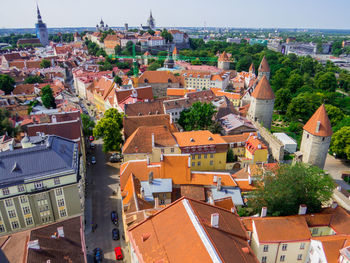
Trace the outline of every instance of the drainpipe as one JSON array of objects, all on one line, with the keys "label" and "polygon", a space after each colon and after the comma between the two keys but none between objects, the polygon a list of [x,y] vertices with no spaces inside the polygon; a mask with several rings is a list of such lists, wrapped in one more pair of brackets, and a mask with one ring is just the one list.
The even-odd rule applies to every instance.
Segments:
[{"label": "drainpipe", "polygon": [[277,253],[276,254],[275,263],[277,263],[277,261],[279,253],[279,248],[281,243],[279,241],[278,246]]}]

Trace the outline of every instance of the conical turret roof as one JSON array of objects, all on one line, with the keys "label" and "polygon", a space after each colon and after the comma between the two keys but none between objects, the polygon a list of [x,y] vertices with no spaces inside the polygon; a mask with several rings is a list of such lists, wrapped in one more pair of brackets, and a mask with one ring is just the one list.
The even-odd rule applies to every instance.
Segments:
[{"label": "conical turret roof", "polygon": [[265,55],[262,60],[258,70],[260,71],[258,72],[270,72],[270,68],[266,58],[265,59]]},{"label": "conical turret roof", "polygon": [[226,52],[224,51],[219,57],[218,61],[229,61],[229,59]]},{"label": "conical turret roof", "polygon": [[255,68],[253,62],[250,66],[249,71],[250,72],[255,72]]},{"label": "conical turret roof", "polygon": [[333,134],[330,121],[324,105],[323,103],[304,126],[303,129],[312,134],[312,135],[321,136],[325,137],[330,136]]},{"label": "conical turret roof", "polygon": [[257,99],[266,100],[271,100],[275,98],[274,92],[273,91],[265,75],[264,75],[258,83],[258,84],[251,95],[253,97]]},{"label": "conical turret roof", "polygon": [[179,54],[176,46],[175,47],[172,53],[174,55],[175,55]]}]

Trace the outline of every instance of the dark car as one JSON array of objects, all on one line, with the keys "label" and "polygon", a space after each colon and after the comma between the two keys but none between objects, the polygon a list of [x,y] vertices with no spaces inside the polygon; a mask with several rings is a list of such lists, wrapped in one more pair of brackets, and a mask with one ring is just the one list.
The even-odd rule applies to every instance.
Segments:
[{"label": "dark car", "polygon": [[112,211],[111,214],[111,219],[113,223],[113,224],[117,224],[118,222],[118,214],[114,211]]},{"label": "dark car", "polygon": [[102,262],[103,260],[103,252],[101,248],[96,248],[92,251],[94,251],[94,261],[95,263]]},{"label": "dark car", "polygon": [[123,259],[123,255],[122,252],[121,247],[115,247],[114,251],[115,251],[116,260],[122,260]]},{"label": "dark car", "polygon": [[113,163],[120,162],[122,159],[121,155],[117,153],[113,153],[110,158],[110,162]]},{"label": "dark car", "polygon": [[112,239],[115,240],[119,240],[120,238],[120,236],[119,229],[115,228],[112,230]]}]

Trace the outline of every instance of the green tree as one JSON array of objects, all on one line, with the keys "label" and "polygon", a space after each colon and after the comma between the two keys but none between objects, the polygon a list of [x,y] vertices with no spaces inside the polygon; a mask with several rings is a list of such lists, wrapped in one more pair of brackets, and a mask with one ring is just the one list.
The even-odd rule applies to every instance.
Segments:
[{"label": "green tree", "polygon": [[286,113],[288,106],[292,98],[292,94],[290,90],[286,88],[282,88],[277,91],[275,95],[276,97],[275,101],[275,105],[276,109],[283,113]]},{"label": "green tree", "polygon": [[10,115],[8,111],[4,109],[0,108],[0,135],[5,135],[6,133],[11,136],[14,138],[17,132],[17,129],[12,126],[12,123],[9,118],[10,118]]},{"label": "green tree", "polygon": [[29,84],[42,83],[43,81],[41,77],[39,76],[31,76],[27,77],[24,81],[24,83]]},{"label": "green tree", "polygon": [[5,74],[0,74],[0,89],[5,92],[6,95],[11,94],[12,90],[13,91],[15,83],[14,79],[9,76]]},{"label": "green tree", "polygon": [[314,93],[307,92],[305,93],[300,93],[298,96],[293,98],[288,106],[287,110],[286,115],[290,120],[298,121],[300,119],[305,123],[307,122],[317,109],[322,103],[322,98],[321,96]]},{"label": "green tree", "polygon": [[123,51],[122,52],[123,55],[129,56],[133,55],[133,47],[134,43],[132,41],[128,41],[126,44],[126,45]]},{"label": "green tree", "polygon": [[350,116],[347,116],[345,117],[339,122],[338,123],[336,126],[332,127],[332,129],[334,133],[341,129],[341,128],[346,126],[350,126]]},{"label": "green tree", "polygon": [[43,68],[47,68],[51,67],[51,62],[49,60],[43,59],[40,64],[40,67]]},{"label": "green tree", "polygon": [[302,76],[296,73],[290,76],[287,82],[287,87],[291,92],[293,94],[297,92],[297,90],[301,88],[303,84],[303,80]]},{"label": "green tree", "polygon": [[103,151],[107,152],[110,151],[120,151],[123,141],[122,133],[123,125],[123,116],[117,109],[111,108],[113,109],[108,109],[105,113],[103,118],[99,120],[93,131],[94,136],[98,138],[103,138]]},{"label": "green tree", "polygon": [[114,49],[115,55],[120,55],[122,51],[121,46],[120,45],[116,45]]},{"label": "green tree", "polygon": [[196,102],[188,109],[184,110],[180,113],[180,117],[178,122],[182,127],[185,131],[198,130],[206,130],[211,126],[213,125],[213,119],[212,121],[213,116],[216,112],[214,106],[210,103],[206,103]]},{"label": "green tree", "polygon": [[320,73],[316,74],[315,79],[315,86],[319,89],[326,91],[332,91],[332,92],[336,91],[337,86],[337,81],[334,73],[330,72],[325,72],[327,73]]},{"label": "green tree", "polygon": [[173,39],[173,37],[171,33],[170,33],[165,29],[164,28],[161,34],[161,36],[165,39],[166,43],[172,43]]},{"label": "green tree", "polygon": [[281,69],[277,70],[273,77],[271,81],[271,83],[275,91],[280,90],[278,89],[283,88],[286,86],[288,79],[288,72],[286,68],[279,68]]},{"label": "green tree", "polygon": [[85,136],[91,136],[93,133],[93,129],[95,126],[95,122],[91,120],[90,116],[85,114],[81,114],[81,118],[83,127],[83,132]]},{"label": "green tree", "polygon": [[332,178],[321,169],[315,166],[311,166],[307,164],[298,163],[294,165],[280,165],[278,169],[274,170],[274,173],[267,171],[262,171],[262,174],[256,184],[258,188],[252,193],[252,197],[248,201],[248,206],[251,206],[255,212],[260,212],[262,207],[267,207],[267,211],[269,215],[278,216],[284,216],[297,214],[299,207],[299,205],[304,204],[307,206],[308,212],[313,213],[320,211],[323,203],[329,201],[332,196],[334,187],[335,187]]},{"label": "green tree", "polygon": [[160,65],[158,62],[154,62],[150,64],[147,68],[147,70],[152,71],[154,71],[161,67],[161,63]]},{"label": "green tree", "polygon": [[51,85],[47,85],[43,87],[41,91],[41,99],[44,106],[49,109],[52,108],[56,108],[55,98],[54,98],[52,90],[50,86]]},{"label": "green tree", "polygon": [[230,163],[234,162],[234,155],[233,151],[231,147],[230,146],[227,152],[227,162]]},{"label": "green tree", "polygon": [[326,107],[327,114],[330,120],[331,124],[332,127],[336,126],[345,116],[345,115],[342,110],[335,106],[329,104],[325,104],[325,109]]},{"label": "green tree", "polygon": [[333,134],[331,142],[330,150],[335,153],[336,153],[338,157],[343,158],[350,160],[350,126],[345,126]]},{"label": "green tree", "polygon": [[114,78],[115,83],[120,86],[121,86],[123,81],[122,80],[117,74]]},{"label": "green tree", "polygon": [[252,62],[252,57],[249,55],[247,55],[238,60],[236,67],[236,70],[239,71],[248,71],[250,66]]}]

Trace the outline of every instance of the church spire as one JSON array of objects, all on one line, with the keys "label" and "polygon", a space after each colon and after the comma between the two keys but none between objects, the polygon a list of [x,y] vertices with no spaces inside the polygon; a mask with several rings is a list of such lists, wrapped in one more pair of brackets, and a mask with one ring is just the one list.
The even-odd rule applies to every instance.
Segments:
[{"label": "church spire", "polygon": [[37,3],[37,15],[38,23],[43,23],[42,19],[38,5]]}]

